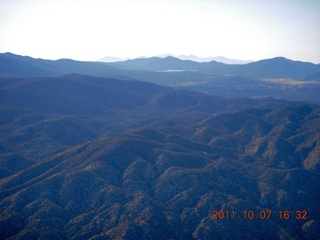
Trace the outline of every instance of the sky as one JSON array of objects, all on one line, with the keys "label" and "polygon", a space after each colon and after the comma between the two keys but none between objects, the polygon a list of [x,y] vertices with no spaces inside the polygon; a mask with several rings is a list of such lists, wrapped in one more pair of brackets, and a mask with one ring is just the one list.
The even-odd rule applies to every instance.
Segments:
[{"label": "sky", "polygon": [[210,57],[223,56],[234,59],[247,60],[261,60],[281,56],[294,60],[320,63],[320,0],[0,0],[0,53],[9,52],[21,55],[25,55],[37,58],[52,59],[68,58],[85,61],[95,61],[106,56],[125,58],[148,57],[165,54],[180,55],[195,55],[201,57]]}]

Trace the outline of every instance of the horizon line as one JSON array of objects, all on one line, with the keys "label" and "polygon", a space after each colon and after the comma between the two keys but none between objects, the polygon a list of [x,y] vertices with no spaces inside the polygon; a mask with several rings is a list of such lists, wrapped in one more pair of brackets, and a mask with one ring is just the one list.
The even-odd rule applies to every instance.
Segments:
[{"label": "horizon line", "polygon": [[[320,61],[319,63],[308,61],[293,59],[283,56],[277,56],[268,58],[264,58],[257,60],[247,60],[231,58],[221,55],[213,57],[202,57],[192,54],[181,54],[177,55],[171,54],[164,54],[148,56],[141,56],[124,58],[115,56],[106,56],[96,60],[83,60],[74,58],[64,57],[58,58],[36,57],[29,55],[24,55],[11,52],[7,51],[8,52],[1,52],[0,54],[11,54],[17,56],[25,57],[29,57],[35,59],[49,60],[53,61],[64,60],[70,60],[82,62],[103,62],[105,61],[100,61],[104,58],[116,58],[120,61],[125,61],[139,59],[146,59],[155,57],[156,58],[162,58],[171,57],[182,60],[187,60],[201,63],[214,61],[218,62],[220,62],[213,59],[216,58],[223,58],[227,60],[243,62],[248,62],[246,63],[241,63],[238,65],[242,65],[246,64],[265,60],[269,60],[278,58],[282,58],[287,59],[293,61],[311,63],[316,65],[320,65]],[[186,59],[182,59],[181,57],[193,57],[201,59],[211,59],[213,60],[205,61],[198,61]],[[110,62],[104,62],[107,63],[112,63]],[[118,62],[118,61],[114,61],[114,62]],[[223,63],[226,64],[228,63]]]}]

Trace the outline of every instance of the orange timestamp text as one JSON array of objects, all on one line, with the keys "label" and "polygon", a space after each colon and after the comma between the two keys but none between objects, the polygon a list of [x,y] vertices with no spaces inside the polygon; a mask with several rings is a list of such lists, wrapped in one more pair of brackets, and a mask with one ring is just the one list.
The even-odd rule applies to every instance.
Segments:
[{"label": "orange timestamp text", "polygon": [[275,212],[271,210],[267,209],[264,209],[259,211],[247,210],[240,212],[234,210],[228,211],[230,210],[214,210],[213,209],[211,218],[215,220],[230,219],[260,219],[264,220],[265,219],[269,219],[275,215],[280,219],[288,220],[289,219],[303,220],[307,220],[308,211],[304,210],[295,210],[297,211],[282,210]]}]

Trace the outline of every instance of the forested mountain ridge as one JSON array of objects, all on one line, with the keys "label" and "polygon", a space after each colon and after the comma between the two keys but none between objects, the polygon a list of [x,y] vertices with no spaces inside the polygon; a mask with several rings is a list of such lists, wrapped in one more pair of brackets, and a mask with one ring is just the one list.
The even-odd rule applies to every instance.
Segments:
[{"label": "forested mountain ridge", "polygon": [[[222,238],[262,238],[266,236],[278,239],[288,238],[297,239],[315,239],[319,230],[319,215],[316,209],[320,200],[318,195],[320,178],[319,173],[319,110],[303,105],[293,105],[272,110],[251,109],[209,117],[187,128],[139,128],[126,134],[101,138],[78,145],[46,159],[1,181],[1,225],[5,229],[1,236],[20,238],[39,237],[75,238],[140,239],[154,238],[161,239],[192,239],[210,239],[212,235]],[[250,219],[244,217],[243,211],[252,211],[257,215],[267,209],[272,211],[269,219]],[[212,210],[236,211],[236,218],[212,219]],[[291,218],[287,220],[281,219],[279,211],[289,210],[293,218],[297,211],[306,211],[306,219]]]}]

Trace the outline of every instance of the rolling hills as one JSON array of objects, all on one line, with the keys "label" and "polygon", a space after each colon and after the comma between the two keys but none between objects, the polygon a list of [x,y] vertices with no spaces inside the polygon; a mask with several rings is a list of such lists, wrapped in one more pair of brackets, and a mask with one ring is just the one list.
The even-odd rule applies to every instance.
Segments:
[{"label": "rolling hills", "polygon": [[[1,145],[5,150],[6,159],[9,151],[15,154],[23,154],[29,160],[39,161],[42,157],[46,157],[72,146],[100,136],[121,133],[142,126],[177,126],[200,119],[211,114],[242,109],[250,107],[272,107],[286,104],[286,101],[271,99],[228,99],[206,95],[201,93],[181,91],[144,82],[136,81],[124,81],[113,79],[100,78],[74,74],[55,78],[7,78],[0,80],[0,93],[1,99],[0,103],[1,119]],[[9,168],[4,172],[11,172]]]}]

